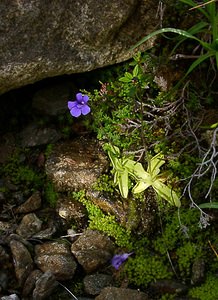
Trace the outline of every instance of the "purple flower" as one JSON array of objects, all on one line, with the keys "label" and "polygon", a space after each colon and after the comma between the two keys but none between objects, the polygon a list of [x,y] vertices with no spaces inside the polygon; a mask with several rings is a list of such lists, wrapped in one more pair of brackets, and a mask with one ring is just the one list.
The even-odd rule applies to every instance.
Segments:
[{"label": "purple flower", "polygon": [[123,263],[123,262],[127,260],[129,256],[133,254],[133,252],[129,253],[125,253],[120,255],[114,255],[111,261],[112,266],[117,270],[119,269],[119,268]]},{"label": "purple flower", "polygon": [[74,117],[78,117],[82,114],[83,115],[87,115],[91,110],[87,103],[89,101],[89,97],[86,95],[82,95],[81,93],[77,93],[76,96],[76,101],[68,101],[68,107],[72,116]]}]

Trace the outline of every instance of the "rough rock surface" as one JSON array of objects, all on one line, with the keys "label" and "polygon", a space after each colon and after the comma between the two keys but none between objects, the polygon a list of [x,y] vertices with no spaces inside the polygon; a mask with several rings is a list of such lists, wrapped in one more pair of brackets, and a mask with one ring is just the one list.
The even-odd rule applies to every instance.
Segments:
[{"label": "rough rock surface", "polygon": [[122,288],[111,287],[107,287],[103,289],[100,295],[95,298],[97,300],[111,300],[109,299],[118,300],[133,300],[131,299],[138,300],[147,300],[149,299],[147,295],[143,292],[141,292],[137,290]]},{"label": "rough rock surface", "polygon": [[65,280],[72,279],[73,276],[75,272],[77,264],[76,263],[71,253],[69,248],[66,244],[57,242],[48,242],[40,245],[36,245],[35,250],[36,255],[35,258],[35,262],[41,271],[45,272],[50,271],[52,272],[57,280]]},{"label": "rough rock surface", "polygon": [[49,179],[53,182],[55,189],[60,192],[67,191],[71,191],[85,189],[90,189],[100,175],[105,169],[108,165],[106,157],[100,149],[99,144],[95,140],[83,138],[79,138],[69,142],[60,143],[56,146],[51,154],[48,158],[46,162],[45,168]]},{"label": "rough rock surface", "polygon": [[79,263],[87,273],[93,272],[107,263],[112,258],[112,254],[114,250],[114,244],[109,238],[97,231],[91,230],[87,230],[71,245],[71,250],[74,255]]},{"label": "rough rock surface", "polygon": [[90,295],[96,295],[100,294],[101,290],[106,287],[112,285],[113,279],[111,275],[105,274],[98,274],[98,273],[96,274],[86,275],[83,282],[84,284],[84,288],[86,293]]},{"label": "rough rock surface", "polygon": [[33,261],[30,254],[28,250],[21,242],[14,240],[13,239],[10,243],[10,247],[13,257],[15,264],[15,271],[18,282],[20,286],[22,285],[29,275],[30,273],[33,269]]},{"label": "rough rock surface", "polygon": [[[0,94],[10,90],[16,88],[38,81],[44,78],[87,71],[126,60],[132,56],[132,52],[128,49],[144,36],[152,31],[158,25],[159,19],[155,17],[157,13],[159,0],[122,0],[118,1],[114,0],[108,1],[85,0],[72,1],[68,0],[40,1],[34,0],[24,1],[10,0],[12,1],[2,0],[0,3],[0,80]],[[148,42],[152,45],[152,40]]]}]

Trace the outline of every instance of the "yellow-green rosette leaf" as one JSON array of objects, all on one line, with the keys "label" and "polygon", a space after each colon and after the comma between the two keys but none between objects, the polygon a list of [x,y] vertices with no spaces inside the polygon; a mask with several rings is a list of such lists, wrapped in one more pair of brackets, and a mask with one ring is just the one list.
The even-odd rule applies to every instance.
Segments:
[{"label": "yellow-green rosette leaf", "polygon": [[152,176],[152,178],[156,177],[159,173],[160,171],[160,167],[165,163],[164,156],[163,154],[159,153],[158,154],[151,158],[151,160],[149,160],[148,165],[148,170],[147,168],[148,173]]},{"label": "yellow-green rosette leaf", "polygon": [[142,164],[137,162],[134,166],[133,175],[135,178],[140,180],[141,179],[145,181],[150,181],[151,179],[150,173],[149,175],[148,172],[145,171],[142,165]]},{"label": "yellow-green rosette leaf", "polygon": [[170,188],[158,179],[153,182],[152,186],[158,195],[167,201],[172,205],[176,205],[174,206],[179,207],[181,206],[181,203],[177,194]]},{"label": "yellow-green rosette leaf", "polygon": [[118,182],[119,177],[119,173],[117,172],[115,172],[114,175],[114,184],[117,185],[118,185],[119,181]]},{"label": "yellow-green rosette leaf", "polygon": [[134,194],[143,192],[145,190],[150,186],[151,186],[151,182],[152,184],[151,180],[150,182],[141,181],[139,182],[133,187],[132,191]]},{"label": "yellow-green rosette leaf", "polygon": [[126,170],[124,170],[122,174],[120,173],[117,180],[118,182],[119,189],[122,197],[125,198],[129,197],[128,196],[128,171]]}]

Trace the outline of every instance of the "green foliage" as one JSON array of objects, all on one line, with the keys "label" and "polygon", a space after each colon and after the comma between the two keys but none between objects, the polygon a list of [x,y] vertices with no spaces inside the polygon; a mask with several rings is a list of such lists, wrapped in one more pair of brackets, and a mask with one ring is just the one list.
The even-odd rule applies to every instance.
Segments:
[{"label": "green foliage", "polygon": [[199,244],[196,245],[196,244],[190,241],[188,241],[186,242],[176,250],[177,260],[177,264],[178,262],[180,272],[180,276],[184,278],[188,278],[190,276],[191,272],[191,268],[194,261],[201,257],[203,253],[199,246]]},{"label": "green foliage", "polygon": [[28,166],[25,160],[21,159],[23,155],[23,153],[19,151],[13,155],[7,164],[3,166],[2,171],[1,169],[2,176],[10,178],[11,182],[16,185],[20,185],[32,191],[34,191],[41,188],[43,184],[44,176],[45,175],[39,172],[40,171],[35,171],[32,167]]},{"label": "green foliage", "polygon": [[[123,65],[123,74],[110,80],[110,82],[102,83],[100,91],[95,90],[95,91],[91,93],[87,91],[84,92],[89,96],[93,119],[90,120],[86,119],[86,126],[97,133],[97,138],[111,143],[116,146],[118,146],[122,149],[128,150],[135,149],[141,145],[143,131],[143,135],[149,135],[149,127],[145,120],[142,120],[143,116],[142,111],[142,106],[147,101],[148,95],[152,97],[157,95],[159,90],[157,86],[153,81],[154,75],[149,74],[149,67],[152,60],[147,54],[142,54],[138,53],[133,59],[133,61]],[[148,72],[145,72],[145,67]]]},{"label": "green foliage", "polygon": [[93,188],[97,191],[109,193],[110,195],[114,195],[113,194],[115,190],[115,187],[114,182],[110,176],[106,174],[101,174],[103,175],[100,175],[97,181],[94,185]]},{"label": "green foliage", "polygon": [[167,294],[169,293],[162,295],[160,299],[161,300],[174,300],[176,296],[177,295],[171,294]]},{"label": "green foliage", "polygon": [[[197,41],[198,44],[203,47],[205,52],[191,64],[186,74],[187,75],[193,71],[193,69],[206,60],[211,58],[211,57],[215,58],[216,62],[216,66],[218,69],[218,13],[215,1],[209,2],[205,0],[205,8],[200,7],[196,6],[196,2],[189,0],[180,0],[181,2],[186,4],[193,8],[195,7],[202,15],[205,21],[200,21],[192,27],[187,30],[184,30],[172,28],[163,28],[153,32],[145,37],[134,46],[133,48],[137,47],[151,38],[159,34],[168,32],[177,34],[181,36],[180,40],[174,48],[173,51],[175,51],[180,44],[187,39],[191,39]],[[207,42],[203,39],[206,34],[208,40]],[[200,34],[200,38],[198,37]]]},{"label": "green foliage", "polygon": [[[181,245],[186,241],[187,237],[192,238],[197,238],[197,233],[199,233],[199,227],[197,226],[199,219],[199,211],[192,209],[180,209],[179,218],[178,217],[178,212],[171,213],[169,212],[164,215],[164,222],[165,224],[162,235],[154,241],[154,249],[161,254],[166,254],[167,251],[171,251],[176,249],[177,245]],[[184,224],[185,228],[181,227],[181,224]]]},{"label": "green foliage", "polygon": [[120,157],[120,151],[118,147],[112,145],[108,143],[104,145],[104,150],[107,151],[113,166],[114,180],[115,185],[118,185],[121,194],[123,198],[127,198],[129,189],[129,174],[136,180],[136,184],[131,191],[135,194],[140,193],[147,189],[150,186],[152,186],[158,196],[168,201],[172,205],[178,206],[179,208],[181,204],[179,198],[175,192],[170,188],[163,183],[163,176],[159,174],[160,168],[165,162],[161,153],[159,153],[155,156],[148,160],[148,164],[147,173],[144,169],[141,163],[135,161],[125,157]]},{"label": "green foliage", "polygon": [[218,299],[218,277],[214,275],[210,274],[209,274],[206,280],[206,282],[201,285],[202,286],[192,288],[189,292],[189,296],[190,296],[196,299],[203,300],[213,300]]},{"label": "green foliage", "polygon": [[54,187],[52,183],[51,182],[47,182],[46,186],[45,184],[45,189],[44,194],[45,192],[45,198],[47,202],[48,202],[50,206],[54,208],[55,206],[56,208],[56,204],[58,199],[58,194],[54,189]]},{"label": "green foliage", "polygon": [[157,256],[152,256],[147,253],[146,254],[138,255],[134,258],[135,257],[130,257],[124,267],[124,271],[127,275],[130,283],[134,284],[138,286],[142,286],[144,287],[148,285],[149,283],[154,282],[159,279],[163,279],[170,278],[172,277],[172,273],[168,271],[168,266]]},{"label": "green foliage", "polygon": [[54,145],[52,144],[47,144],[45,152],[45,157],[47,158],[51,155]]},{"label": "green foliage", "polygon": [[84,190],[79,192],[74,192],[73,194],[73,198],[82,203],[86,208],[88,213],[89,223],[89,228],[94,230],[98,230],[103,232],[114,239],[115,242],[118,246],[127,248],[128,249],[132,249],[131,235],[130,231],[127,230],[117,223],[115,216],[109,215],[111,214],[106,215],[102,212],[100,208],[95,205],[89,200],[86,198]]},{"label": "green foliage", "polygon": [[196,167],[196,163],[197,165],[200,161],[199,158],[196,157],[192,155],[185,153],[183,153],[182,157],[177,158],[169,160],[168,166],[169,166],[174,176],[178,176],[180,178],[186,178],[190,177],[193,173]]},{"label": "green foliage", "polygon": [[203,203],[198,206],[201,208],[205,208],[214,209],[218,209],[218,202],[211,202],[207,203]]},{"label": "green foliage", "polygon": [[213,240],[217,237],[214,228],[200,229],[198,225],[199,217],[200,212],[196,209],[181,209],[179,216],[177,212],[165,214],[164,219],[164,223],[162,235],[158,237],[152,241],[152,246],[156,252],[163,256],[166,256],[168,252],[172,259],[172,263],[177,271],[179,275],[182,279],[188,280],[190,278],[192,266],[194,262],[200,258],[202,258],[209,263],[213,258],[212,251],[210,256],[208,253],[208,245],[207,241],[211,239]]}]

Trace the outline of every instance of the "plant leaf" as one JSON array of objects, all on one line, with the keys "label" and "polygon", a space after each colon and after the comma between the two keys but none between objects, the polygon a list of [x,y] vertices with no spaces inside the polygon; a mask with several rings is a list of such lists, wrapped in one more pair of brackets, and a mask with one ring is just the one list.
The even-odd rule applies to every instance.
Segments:
[{"label": "plant leaf", "polygon": [[103,145],[103,149],[108,152],[110,152],[117,156],[121,155],[120,154],[120,151],[118,147],[114,146],[113,147],[110,143],[106,143]]},{"label": "plant leaf", "polygon": [[134,173],[135,168],[138,163],[136,161],[126,158],[127,159],[123,159],[123,167],[127,169],[129,173],[133,176],[135,176]]},{"label": "plant leaf", "polygon": [[137,77],[139,73],[139,68],[138,64],[134,67],[133,72],[133,77]]},{"label": "plant leaf", "polygon": [[210,202],[208,203],[203,203],[198,206],[201,208],[209,208],[218,209],[218,202]]},{"label": "plant leaf", "polygon": [[145,171],[142,165],[142,164],[137,162],[134,167],[133,175],[137,180],[141,180],[149,182],[153,180],[152,179],[149,173]]},{"label": "plant leaf", "polygon": [[159,180],[158,179],[153,182],[152,186],[159,196],[167,201],[172,205],[179,207],[181,206],[181,203],[177,194],[170,188]]},{"label": "plant leaf", "polygon": [[[187,32],[188,32],[193,35],[197,33],[200,33],[204,27],[205,28],[207,25],[208,27],[208,23],[203,21],[201,22],[200,22],[188,29]],[[179,41],[178,42],[175,46],[171,52],[170,57],[173,54],[180,44],[186,40],[188,38],[186,37],[183,38],[179,37]]]},{"label": "plant leaf", "polygon": [[187,38],[196,39],[200,44],[201,40],[191,34],[187,31],[179,29],[173,28],[163,28],[149,34],[145,37],[141,39],[138,43],[131,48],[131,50],[132,50],[139,46],[143,43],[150,39],[151,38],[157,35],[162,33],[169,32],[181,35],[186,37]]},{"label": "plant leaf", "polygon": [[118,179],[118,184],[121,195],[123,198],[127,198],[128,196],[128,172],[127,170],[123,170],[125,171],[121,174],[119,174]]},{"label": "plant leaf", "polygon": [[139,182],[133,187],[132,191],[134,194],[143,192],[145,190],[150,186],[151,186],[152,182],[148,183],[150,182],[141,181]]},{"label": "plant leaf", "polygon": [[132,82],[130,81],[132,80],[126,77],[122,77],[118,79],[120,80],[119,81],[126,83]]},{"label": "plant leaf", "polygon": [[190,73],[192,72],[194,68],[195,68],[205,60],[212,56],[214,56],[215,53],[211,51],[209,52],[208,52],[203,55],[202,55],[192,63],[187,72],[185,75],[185,77]]},{"label": "plant leaf", "polygon": [[158,175],[160,171],[160,167],[165,163],[164,156],[163,154],[159,153],[158,154],[151,158],[148,162],[148,168],[147,170],[151,177],[154,178]]}]

